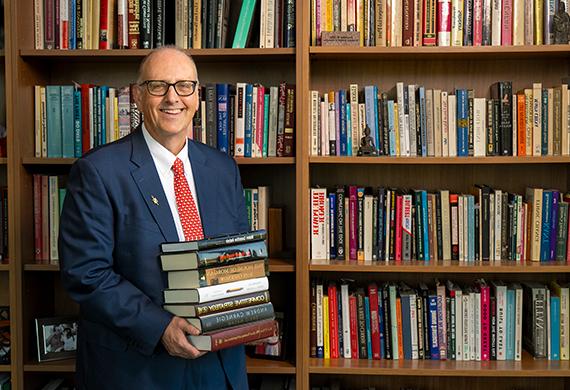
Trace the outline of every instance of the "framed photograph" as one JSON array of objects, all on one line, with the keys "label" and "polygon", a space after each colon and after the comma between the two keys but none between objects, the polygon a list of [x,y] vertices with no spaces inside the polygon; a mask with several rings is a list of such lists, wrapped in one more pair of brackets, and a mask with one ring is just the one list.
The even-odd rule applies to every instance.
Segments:
[{"label": "framed photograph", "polygon": [[77,347],[78,319],[71,317],[55,317],[51,318],[41,318],[35,320],[38,352],[38,362],[53,360],[67,359],[75,357]]}]

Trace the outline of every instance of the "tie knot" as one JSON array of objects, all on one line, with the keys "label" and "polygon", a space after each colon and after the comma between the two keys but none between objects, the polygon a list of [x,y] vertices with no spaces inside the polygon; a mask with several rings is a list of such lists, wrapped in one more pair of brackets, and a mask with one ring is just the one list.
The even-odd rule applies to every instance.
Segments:
[{"label": "tie knot", "polygon": [[176,159],[172,167],[172,169],[175,175],[183,175],[184,173],[184,168],[182,160],[180,158],[176,158]]}]

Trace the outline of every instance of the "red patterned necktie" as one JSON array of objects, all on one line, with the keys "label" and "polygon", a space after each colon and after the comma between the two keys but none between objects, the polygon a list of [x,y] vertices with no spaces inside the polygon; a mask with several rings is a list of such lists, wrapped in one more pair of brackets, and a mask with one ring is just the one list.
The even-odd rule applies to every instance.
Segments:
[{"label": "red patterned necktie", "polygon": [[185,240],[190,241],[199,240],[203,238],[203,231],[200,217],[186,178],[184,174],[184,168],[182,160],[177,157],[172,167],[174,174],[174,188],[177,207],[185,238]]}]

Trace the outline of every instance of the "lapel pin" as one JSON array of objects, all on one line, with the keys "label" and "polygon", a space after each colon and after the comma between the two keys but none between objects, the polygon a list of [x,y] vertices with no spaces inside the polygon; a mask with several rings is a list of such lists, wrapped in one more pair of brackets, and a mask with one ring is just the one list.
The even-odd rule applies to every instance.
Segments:
[{"label": "lapel pin", "polygon": [[157,198],[153,195],[151,195],[151,199],[154,204],[158,206],[159,204],[159,202]]}]

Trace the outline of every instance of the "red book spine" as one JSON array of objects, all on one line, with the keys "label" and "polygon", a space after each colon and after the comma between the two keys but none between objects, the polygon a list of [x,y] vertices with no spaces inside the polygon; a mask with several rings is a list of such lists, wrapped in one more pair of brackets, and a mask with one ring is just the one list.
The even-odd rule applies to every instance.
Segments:
[{"label": "red book spine", "polygon": [[437,16],[436,20],[437,24],[437,46],[450,46],[451,42],[451,0],[437,0]]},{"label": "red book spine", "polygon": [[228,328],[218,332],[210,333],[211,341],[211,352],[232,347],[238,345],[257,340],[273,336],[276,328],[275,321],[271,319],[272,320],[267,320],[254,322],[247,325]]},{"label": "red book spine", "polygon": [[140,13],[139,4],[139,0],[128,0],[128,47],[131,49],[138,49],[139,45],[139,23]]},{"label": "red book spine", "polygon": [[55,47],[55,0],[44,0],[44,49],[54,49]]},{"label": "red book spine", "polygon": [[108,0],[100,0],[100,12],[99,35],[99,49],[109,49],[108,44]]},{"label": "red book spine", "polygon": [[483,0],[474,0],[473,5],[473,46],[482,46],[482,36],[483,14]]},{"label": "red book spine", "polygon": [[[513,11],[513,0],[502,0],[502,13],[501,24],[502,22],[501,31],[501,45],[505,46],[508,45],[512,45],[512,35],[513,25],[512,21]],[[534,17],[542,17],[540,14]]]},{"label": "red book spine", "polygon": [[349,189],[349,244],[350,260],[357,260],[357,229],[358,225],[357,220],[357,186],[350,186]]},{"label": "red book spine", "polygon": [[402,5],[403,18],[402,19],[402,42],[403,46],[413,46],[414,24],[414,0],[403,0]]},{"label": "red book spine", "polygon": [[380,342],[379,324],[378,303],[378,289],[376,283],[371,283],[368,287],[369,302],[370,310],[371,343],[372,345],[372,359],[377,360],[381,359]]},{"label": "red book spine", "polygon": [[264,125],[264,105],[265,89],[263,86],[259,85],[257,89],[257,114],[256,112],[257,117],[255,133],[255,142],[257,145],[260,155],[255,157],[262,157],[263,145],[264,139],[263,141]]},{"label": "red book spine", "polygon": [[481,299],[481,358],[484,362],[490,360],[490,290],[489,286],[483,285],[480,287]]},{"label": "red book spine", "polygon": [[90,84],[81,84],[81,108],[82,116],[81,114],[82,128],[82,152],[83,154],[89,151],[91,142],[90,135],[90,116],[89,93],[89,89],[93,86]]},{"label": "red book spine", "polygon": [[403,198],[400,194],[396,198],[396,228],[395,235],[396,239],[395,252],[395,261],[402,261],[402,254],[401,256],[402,250],[402,202]]},{"label": "red book spine", "polygon": [[41,263],[44,258],[44,255],[42,249],[42,211],[41,198],[41,176],[38,174],[33,174],[33,183],[34,225],[34,258],[37,263]]},{"label": "red book spine", "polygon": [[351,349],[351,359],[358,359],[358,353],[359,349],[358,345],[357,312],[357,303],[356,298],[353,294],[349,298],[350,322],[350,333],[351,337],[350,341]]},{"label": "red book spine", "polygon": [[337,289],[335,284],[331,283],[328,287],[329,307],[329,328],[330,348],[330,352],[331,358],[339,358],[339,349],[338,326],[338,308]]}]

